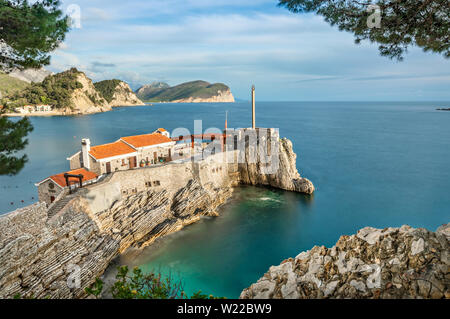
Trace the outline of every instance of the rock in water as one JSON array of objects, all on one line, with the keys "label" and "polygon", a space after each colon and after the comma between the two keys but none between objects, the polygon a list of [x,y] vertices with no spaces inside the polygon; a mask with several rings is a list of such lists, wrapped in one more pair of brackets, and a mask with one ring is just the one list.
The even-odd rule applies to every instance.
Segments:
[{"label": "rock in water", "polygon": [[[280,139],[278,131],[272,130],[268,130],[268,138],[259,138],[257,143],[249,143],[242,156],[246,157],[239,164],[240,181],[242,184],[260,186],[270,186],[290,191],[294,191],[308,194],[312,194],[315,189],[311,181],[300,176],[296,166],[296,160],[297,156],[294,152],[292,142],[286,138]],[[264,160],[261,150],[268,150],[278,148],[278,152],[269,152],[272,154],[265,154],[269,157]],[[251,133],[253,129],[242,129],[243,135]],[[258,133],[263,132],[265,133],[266,129],[257,129]]]},{"label": "rock in water", "polygon": [[369,227],[362,229],[355,235],[341,237],[335,246],[330,249],[316,246],[309,251],[303,252],[296,257],[283,261],[281,265],[270,267],[269,271],[257,282],[242,292],[240,298],[246,299],[271,298],[397,298],[449,298],[450,268],[449,250],[450,224],[442,226],[434,233],[424,229],[414,229],[408,226],[397,228],[376,229]]}]

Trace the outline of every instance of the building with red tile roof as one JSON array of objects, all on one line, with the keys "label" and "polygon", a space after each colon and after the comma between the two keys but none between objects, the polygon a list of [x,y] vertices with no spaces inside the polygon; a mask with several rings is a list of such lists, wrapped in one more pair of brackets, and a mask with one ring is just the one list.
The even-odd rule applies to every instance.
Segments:
[{"label": "building with red tile roof", "polygon": [[54,175],[53,175],[38,183],[35,185],[39,185],[50,179],[56,183],[59,186],[63,188],[69,186],[66,184],[66,180],[64,176],[65,174],[74,175],[83,175],[82,183],[83,181],[83,183],[97,178],[99,176],[93,172],[88,171],[84,168],[80,168],[80,169],[73,170]]},{"label": "building with red tile roof", "polygon": [[141,148],[158,146],[159,145],[168,143],[172,143],[172,140],[166,136],[159,133],[150,133],[152,134],[147,134],[135,136],[123,137],[120,140],[135,148],[136,149]]},{"label": "building with red tile roof", "polygon": [[95,146],[91,147],[89,153],[92,156],[97,160],[99,160],[119,156],[128,155],[136,153],[136,149],[132,147],[128,144],[124,142],[119,140],[119,141],[112,143]]},{"label": "building with red tile roof", "polygon": [[115,142],[91,147],[89,139],[82,139],[82,146],[81,151],[66,159],[70,161],[70,169],[77,169],[83,167],[100,175],[111,173],[116,171],[132,169],[139,167],[147,166],[164,162],[171,160],[172,152],[172,148],[176,143],[169,138],[169,133],[164,130],[165,132],[156,131],[152,133],[133,136],[123,137]]},{"label": "building with red tile roof", "polygon": [[[49,204],[53,203],[58,196],[64,189],[68,187],[66,177],[65,179],[65,174],[74,175],[82,175],[82,180],[83,186],[91,183],[96,181],[99,176],[95,173],[82,168],[74,170],[72,170],[54,175],[53,175],[45,179],[40,182],[35,184],[38,188],[39,200],[45,202]],[[69,181],[69,185],[75,185],[79,184],[79,179],[71,177],[70,176]]]}]

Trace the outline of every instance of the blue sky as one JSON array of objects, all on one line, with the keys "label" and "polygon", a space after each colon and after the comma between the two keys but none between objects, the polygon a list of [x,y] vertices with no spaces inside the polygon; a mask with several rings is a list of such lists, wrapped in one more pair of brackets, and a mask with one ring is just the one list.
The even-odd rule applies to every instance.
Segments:
[{"label": "blue sky", "polygon": [[64,9],[75,3],[81,10],[81,27],[71,30],[62,46],[52,54],[52,62],[48,69],[58,72],[75,66],[95,80],[118,78],[128,82],[133,88],[154,81],[164,81],[172,85],[199,79],[211,82],[221,82],[230,86],[236,98],[249,99],[251,84],[256,84],[258,100],[270,101],[352,101],[394,101],[398,100],[415,101],[450,101],[450,61],[439,55],[423,52],[417,48],[412,48],[402,63],[379,56],[377,46],[369,43],[355,46],[352,34],[341,32],[326,23],[319,16],[294,14],[276,6],[277,0],[148,0],[144,1],[92,0],[68,0],[63,2]]}]

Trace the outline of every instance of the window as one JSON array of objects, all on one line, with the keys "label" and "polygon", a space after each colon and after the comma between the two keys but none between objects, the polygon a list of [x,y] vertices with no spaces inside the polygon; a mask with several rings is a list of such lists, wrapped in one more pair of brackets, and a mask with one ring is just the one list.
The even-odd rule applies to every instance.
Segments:
[{"label": "window", "polygon": [[153,184],[155,186],[160,186],[160,181],[154,181]]}]

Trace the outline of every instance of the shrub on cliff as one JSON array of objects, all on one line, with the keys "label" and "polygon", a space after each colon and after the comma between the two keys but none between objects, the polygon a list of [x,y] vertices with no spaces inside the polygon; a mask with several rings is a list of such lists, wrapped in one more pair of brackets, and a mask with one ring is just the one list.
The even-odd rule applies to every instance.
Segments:
[{"label": "shrub on cliff", "polygon": [[114,80],[106,80],[99,82],[94,83],[94,85],[97,90],[106,100],[109,104],[113,99],[113,97],[117,87],[122,81],[117,79],[112,79]]},{"label": "shrub on cliff", "polygon": [[[117,280],[111,288],[111,292],[114,299],[220,299],[210,295],[206,295],[199,291],[190,297],[182,290],[182,281],[176,281],[170,276],[164,277],[160,274],[151,273],[147,274],[143,273],[141,269],[137,267],[134,268],[131,274],[129,274],[129,270],[127,266],[118,267],[118,272],[116,276]],[[96,280],[92,287],[85,290],[88,295],[97,298],[102,294],[104,282],[97,277]]]},{"label": "shrub on cliff", "polygon": [[20,92],[17,92],[6,98],[7,102],[5,103],[8,108],[11,109],[29,104],[35,105],[38,104],[48,104],[58,108],[72,107],[71,100],[71,96],[74,90],[83,88],[83,85],[77,81],[78,74],[80,73],[75,67],[67,71],[53,75],[48,76],[42,83],[34,83]]}]

